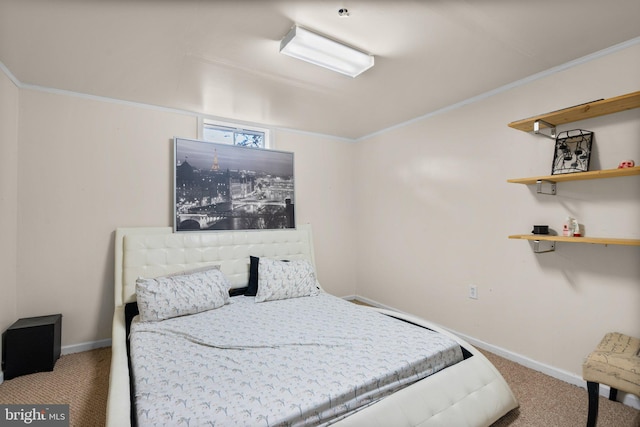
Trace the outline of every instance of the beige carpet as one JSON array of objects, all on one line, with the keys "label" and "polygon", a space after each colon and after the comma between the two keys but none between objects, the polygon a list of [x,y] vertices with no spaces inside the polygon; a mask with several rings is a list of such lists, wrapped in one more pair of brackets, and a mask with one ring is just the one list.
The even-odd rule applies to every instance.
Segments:
[{"label": "beige carpet", "polygon": [[5,380],[0,386],[0,404],[69,404],[70,426],[86,427],[105,426],[106,403],[108,390],[111,354],[111,347],[101,349],[61,356],[57,362],[52,372],[45,372],[22,376],[9,380]]},{"label": "beige carpet", "polygon": [[[107,397],[110,356],[110,347],[86,352],[62,356],[58,361],[53,372],[40,373],[18,377],[0,384],[0,404],[16,403],[29,404],[70,404],[70,425],[80,427],[103,426],[105,422],[106,401]],[[585,426],[587,410],[587,393],[584,389],[568,384],[522,366],[490,353],[484,352],[500,371],[510,385],[520,403],[520,407],[496,422],[493,427],[558,427]],[[640,427],[640,411],[606,399],[601,396],[598,427]]]},{"label": "beige carpet", "polygon": [[[501,373],[510,386],[520,404],[519,408],[510,412],[491,427],[527,427],[531,426],[584,427],[586,424],[588,408],[588,397],[587,390],[561,381],[488,352],[482,351]],[[599,406],[598,427],[640,427],[640,411],[617,402],[613,402],[601,396],[599,400]]]}]

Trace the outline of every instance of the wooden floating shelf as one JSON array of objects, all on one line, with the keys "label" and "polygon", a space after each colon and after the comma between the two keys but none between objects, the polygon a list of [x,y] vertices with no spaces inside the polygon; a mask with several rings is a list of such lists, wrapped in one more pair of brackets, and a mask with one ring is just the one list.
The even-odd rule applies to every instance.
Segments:
[{"label": "wooden floating shelf", "polygon": [[621,177],[627,176],[640,175],[640,166],[629,168],[600,170],[565,174],[552,175],[533,177],[510,179],[506,181],[512,183],[527,184],[525,185],[535,184],[539,181],[554,182],[578,181],[582,180],[599,179]]},{"label": "wooden floating shelf", "polygon": [[524,235],[513,235],[507,236],[511,239],[521,239],[534,241],[538,240],[539,241],[563,242],[570,243],[584,243],[612,245],[640,246],[640,239],[603,238],[591,237],[570,237],[566,236],[540,235],[526,234]]},{"label": "wooden floating shelf", "polygon": [[[633,109],[640,108],[640,91],[616,97],[586,103],[521,120],[509,123],[508,127],[527,132],[532,132],[555,140],[557,133],[556,126]],[[550,175],[524,178],[508,179],[508,183],[531,184],[538,184],[538,193],[556,195],[556,183],[561,182],[621,177],[627,176],[640,175],[640,166],[631,168],[612,169],[566,174]],[[603,238],[593,237],[577,237],[546,235],[522,234],[507,236],[511,239],[520,239],[533,241],[534,253],[554,252],[556,242],[574,243],[583,243],[611,245],[640,246],[640,239]],[[547,132],[541,132],[542,127],[547,128]],[[548,183],[544,186],[546,191],[542,190],[543,183]]]},{"label": "wooden floating shelf", "polygon": [[535,121],[545,122],[555,126],[561,125],[581,120],[597,117],[631,109],[640,108],[640,91],[639,91],[611,98],[591,102],[571,107],[529,118],[511,122],[508,126],[515,129],[527,132],[533,132]]}]

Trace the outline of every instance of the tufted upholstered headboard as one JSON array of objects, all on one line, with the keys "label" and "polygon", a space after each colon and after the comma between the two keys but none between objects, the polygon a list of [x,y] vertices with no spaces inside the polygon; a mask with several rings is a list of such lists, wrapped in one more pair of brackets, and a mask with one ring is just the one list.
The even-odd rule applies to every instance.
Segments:
[{"label": "tufted upholstered headboard", "polygon": [[135,282],[138,277],[155,277],[210,265],[219,265],[234,287],[247,286],[249,274],[249,257],[254,256],[281,259],[307,259],[315,266],[311,228],[307,223],[295,229],[174,233],[171,227],[117,228],[115,240],[115,307],[135,301]]}]

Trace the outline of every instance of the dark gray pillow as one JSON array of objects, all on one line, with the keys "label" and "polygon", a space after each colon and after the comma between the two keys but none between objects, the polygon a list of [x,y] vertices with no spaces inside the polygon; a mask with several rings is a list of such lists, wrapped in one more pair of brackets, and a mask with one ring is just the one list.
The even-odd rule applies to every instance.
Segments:
[{"label": "dark gray pillow", "polygon": [[258,273],[259,257],[250,256],[250,269],[248,285],[247,289],[244,294],[246,296],[256,296],[258,288]]}]

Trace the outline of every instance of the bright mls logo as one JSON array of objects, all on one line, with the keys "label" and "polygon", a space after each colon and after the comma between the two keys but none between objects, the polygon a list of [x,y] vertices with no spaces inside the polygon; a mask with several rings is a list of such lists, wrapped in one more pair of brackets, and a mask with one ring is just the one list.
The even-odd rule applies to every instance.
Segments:
[{"label": "bright mls logo", "polygon": [[69,427],[69,405],[0,405],[0,427],[19,426],[23,426],[27,425],[31,426],[52,427]]}]

